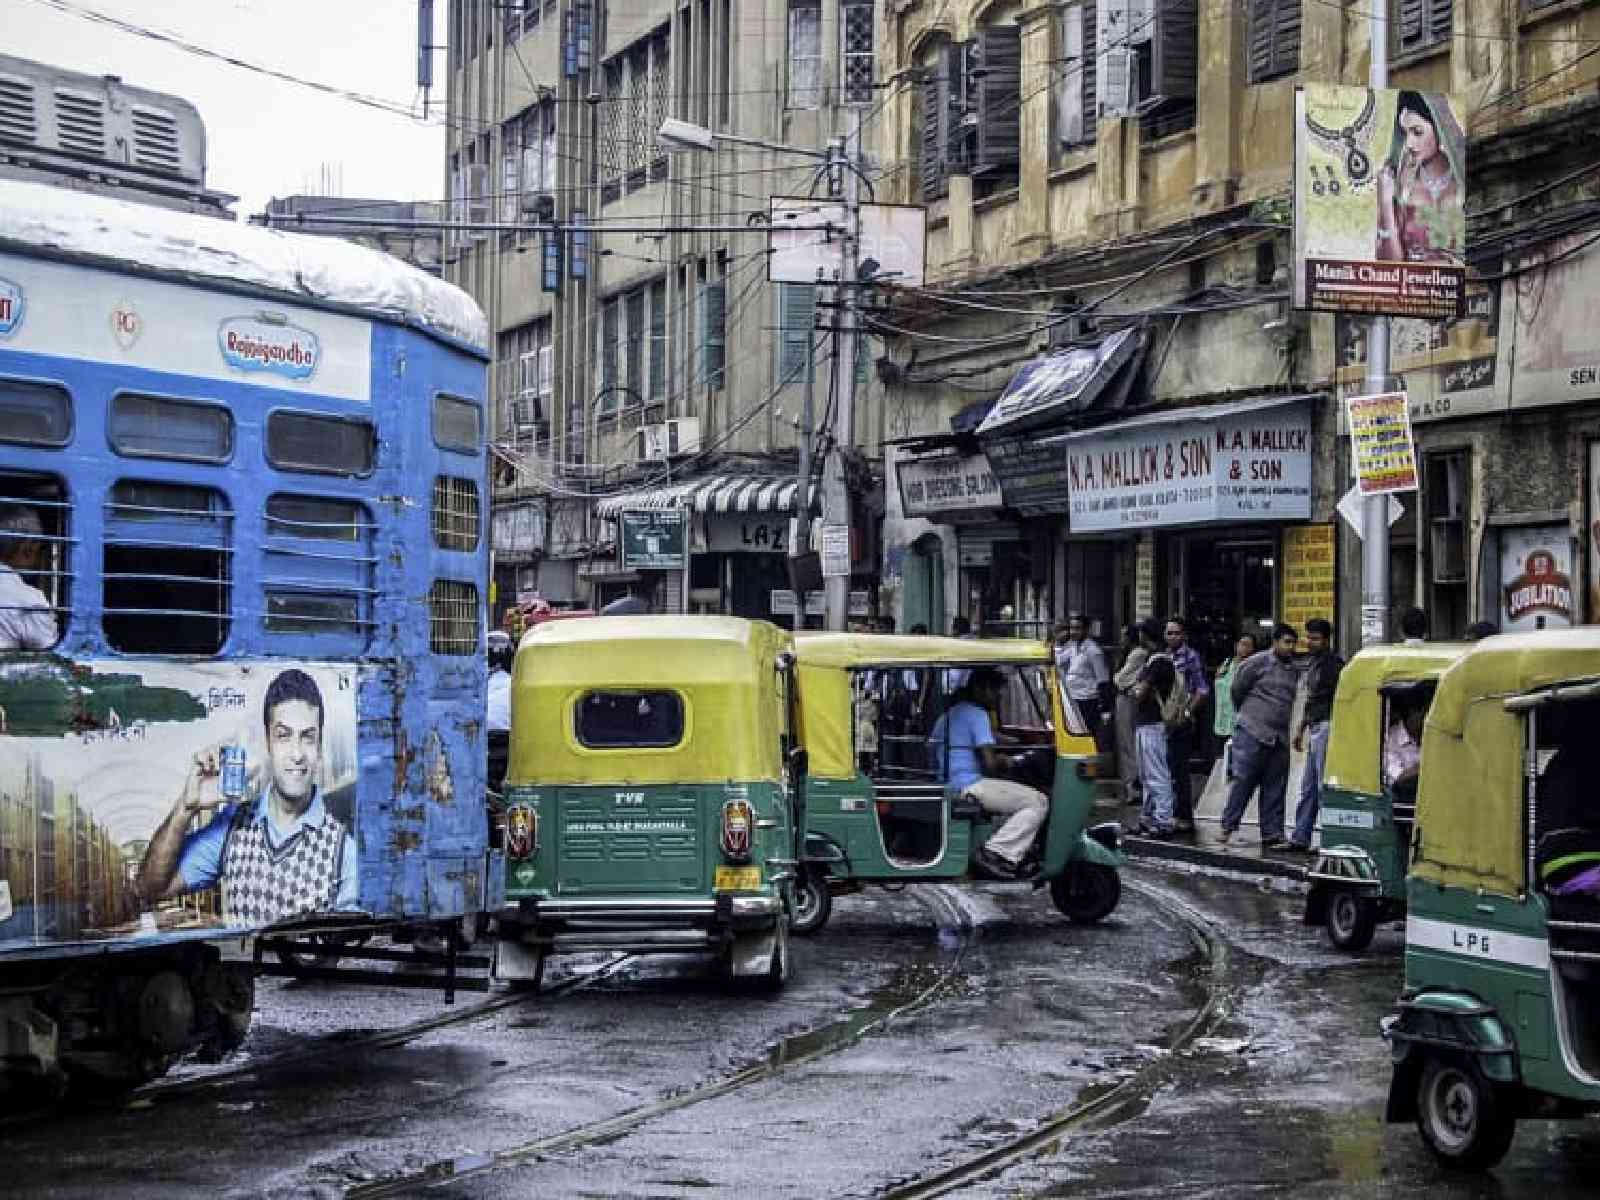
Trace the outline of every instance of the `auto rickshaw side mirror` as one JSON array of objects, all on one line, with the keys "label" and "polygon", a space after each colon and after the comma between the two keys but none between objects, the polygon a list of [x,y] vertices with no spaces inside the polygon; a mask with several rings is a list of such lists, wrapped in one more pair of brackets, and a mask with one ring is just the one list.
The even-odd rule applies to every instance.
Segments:
[{"label": "auto rickshaw side mirror", "polygon": [[808,751],[803,747],[797,746],[790,749],[788,753],[788,765],[792,778],[804,778],[808,772],[809,762]]}]

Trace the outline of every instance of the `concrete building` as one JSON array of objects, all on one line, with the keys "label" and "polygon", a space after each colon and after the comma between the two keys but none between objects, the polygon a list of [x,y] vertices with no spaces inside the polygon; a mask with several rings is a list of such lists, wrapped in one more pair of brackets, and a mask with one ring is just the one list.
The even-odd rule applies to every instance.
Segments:
[{"label": "concrete building", "polygon": [[[1295,88],[1310,81],[1367,85],[1369,53],[1367,10],[1308,0],[1095,0],[1054,4],[912,0],[883,14],[881,75],[909,82],[888,92],[879,133],[880,198],[929,205],[929,285],[873,317],[885,338],[887,476],[881,599],[901,622],[946,626],[952,615],[1032,634],[1071,610],[1085,610],[1108,632],[1141,615],[1187,613],[1214,663],[1237,628],[1331,614],[1347,650],[1359,642],[1360,540],[1334,511],[1352,480],[1339,400],[1362,385],[1363,323],[1288,309]],[[1467,125],[1469,308],[1456,322],[1396,321],[1392,371],[1410,394],[1421,464],[1421,490],[1404,498],[1393,531],[1393,608],[1423,605],[1438,637],[1460,635],[1474,619],[1530,627],[1600,616],[1600,379],[1593,315],[1600,282],[1600,164],[1583,145],[1595,127],[1600,7],[1491,0],[1401,0],[1393,6],[1391,87],[1453,93]],[[1389,147],[1390,131],[1362,130],[1359,114],[1333,139]]]},{"label": "concrete building", "polygon": [[[458,229],[445,248],[445,274],[483,304],[495,333],[495,616],[518,597],[600,605],[631,590],[665,611],[702,610],[770,617],[784,608],[785,556],[806,364],[817,364],[819,417],[826,406],[829,339],[816,330],[816,289],[768,283],[762,219],[771,194],[812,194],[816,162],[778,152],[725,145],[708,154],[668,154],[655,135],[665,117],[791,146],[818,147],[847,126],[847,106],[875,107],[873,7],[764,0],[639,0],[633,3],[454,0],[449,7],[446,189]],[[870,605],[877,561],[873,478],[883,416],[870,380],[860,395],[855,561]],[[618,555],[619,512],[664,507],[689,510],[683,566],[658,569]],[[473,228],[555,222],[554,232]]]}]

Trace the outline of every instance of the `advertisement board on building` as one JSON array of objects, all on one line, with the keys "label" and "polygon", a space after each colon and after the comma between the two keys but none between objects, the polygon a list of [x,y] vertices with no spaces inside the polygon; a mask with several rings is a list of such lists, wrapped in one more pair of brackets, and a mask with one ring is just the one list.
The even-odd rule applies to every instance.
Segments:
[{"label": "advertisement board on building", "polygon": [[1345,404],[1346,426],[1351,439],[1353,468],[1361,495],[1416,491],[1418,486],[1418,470],[1416,452],[1409,421],[1409,404],[1404,391],[1372,395],[1347,397]]},{"label": "advertisement board on building", "polygon": [[[811,197],[774,196],[769,198],[769,224],[768,281],[804,284],[831,283],[840,277],[848,220],[845,204]],[[857,273],[901,286],[918,287],[924,284],[926,256],[926,209],[921,206],[866,203],[859,205],[860,228]]]},{"label": "advertisement board on building", "polygon": [[1600,248],[1591,246],[1595,234],[1588,232],[1555,239],[1516,261],[1517,279],[1512,358],[1513,385],[1509,399],[1510,406],[1518,408],[1600,399],[1600,339],[1595,336],[1600,320]]},{"label": "advertisement board on building", "polygon": [[626,510],[618,515],[619,540],[622,570],[680,570],[686,563],[686,513],[681,509]]},{"label": "advertisement board on building", "polygon": [[1073,532],[1124,530],[1226,521],[1303,520],[1310,516],[1311,490],[1310,399],[1297,397],[1280,401],[1248,403],[1187,410],[1066,436],[1066,481],[1070,497],[1070,521]]},{"label": "advertisement board on building", "polygon": [[1565,523],[1536,526],[1504,528],[1500,530],[1500,625],[1502,632],[1568,627],[1577,620],[1572,579],[1571,536]]},{"label": "advertisement board on building", "polygon": [[983,453],[961,454],[953,452],[934,456],[901,458],[895,463],[904,516],[936,518],[947,521],[965,516],[984,517],[1002,507],[1001,489],[988,459]]},{"label": "advertisement board on building", "polygon": [[1336,595],[1336,530],[1332,523],[1287,527],[1282,534],[1282,563],[1280,601],[1280,619],[1300,631],[1303,649],[1306,622],[1316,617],[1334,622]]},{"label": "advertisement board on building", "polygon": [[1453,99],[1446,94],[1309,83],[1295,91],[1294,306],[1336,312],[1441,319],[1457,318],[1465,305],[1466,143]]},{"label": "advertisement board on building", "polygon": [[1004,506],[1026,516],[1068,512],[1070,497],[1062,467],[1060,446],[1038,436],[1020,435],[984,439],[985,454],[999,487]]},{"label": "advertisement board on building", "polygon": [[787,514],[757,514],[707,513],[704,517],[704,550],[713,553],[748,554],[755,553],[787,553],[791,519]]},{"label": "advertisement board on building", "polygon": [[975,431],[981,439],[1004,433],[1008,435],[1058,422],[1064,417],[1089,407],[1119,369],[1132,358],[1139,345],[1138,332],[1131,328],[1110,334],[1094,347],[1080,347],[1056,352],[1021,367]]},{"label": "advertisement board on building", "polygon": [[[0,793],[5,875],[13,911],[0,923],[0,939],[92,940],[160,930],[253,927],[314,913],[357,909],[360,899],[353,805],[357,771],[357,674],[352,666],[288,661],[252,664],[48,659],[0,666]],[[267,846],[261,818],[268,802],[301,815],[300,835],[276,852]],[[171,889],[172,898],[148,900]]]}]

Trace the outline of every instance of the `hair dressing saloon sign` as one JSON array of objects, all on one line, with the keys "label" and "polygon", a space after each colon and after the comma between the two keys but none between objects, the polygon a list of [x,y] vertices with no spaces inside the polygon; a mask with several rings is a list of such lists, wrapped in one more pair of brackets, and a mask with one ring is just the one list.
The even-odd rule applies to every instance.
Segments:
[{"label": "hair dressing saloon sign", "polygon": [[1223,521],[1304,520],[1310,517],[1310,400],[1298,397],[1272,402],[1255,401],[1152,415],[1105,429],[1072,434],[1065,438],[1071,528],[1077,533]]}]

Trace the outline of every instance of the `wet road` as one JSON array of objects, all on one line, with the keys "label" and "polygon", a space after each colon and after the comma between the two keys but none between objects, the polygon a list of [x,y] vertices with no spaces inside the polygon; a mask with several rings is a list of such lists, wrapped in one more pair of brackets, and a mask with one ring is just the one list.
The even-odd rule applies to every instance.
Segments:
[{"label": "wet road", "polygon": [[[1130,868],[1122,907],[1103,927],[1074,928],[1056,915],[1045,894],[1001,888],[926,888],[842,899],[824,936],[797,944],[798,977],[779,999],[728,996],[695,960],[643,959],[597,986],[527,1000],[386,1049],[339,1052],[358,1029],[393,1028],[441,1010],[437,996],[264,980],[247,1053],[258,1074],[229,1073],[214,1087],[154,1093],[127,1106],[4,1131],[8,1194],[66,1196],[767,1196],[877,1196],[1024,1134],[1089,1097],[1115,1095],[1117,1106],[1036,1156],[959,1190],[963,1196],[1082,1195],[1538,1196],[1542,1200],[1600,1194],[1600,1124],[1524,1124],[1507,1163],[1491,1177],[1463,1180],[1438,1174],[1411,1128],[1381,1125],[1388,1057],[1374,1030],[1399,985],[1399,935],[1383,930],[1368,956],[1348,960],[1299,924],[1299,897],[1177,871]],[[1176,913],[1186,909],[1214,922],[1228,950],[1221,974]],[[1227,1013],[1195,1042],[1172,1051],[1214,986]],[[314,1053],[278,1070],[273,1059],[310,1048]]]}]

